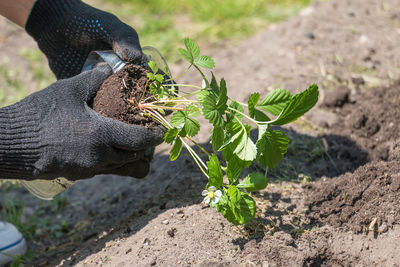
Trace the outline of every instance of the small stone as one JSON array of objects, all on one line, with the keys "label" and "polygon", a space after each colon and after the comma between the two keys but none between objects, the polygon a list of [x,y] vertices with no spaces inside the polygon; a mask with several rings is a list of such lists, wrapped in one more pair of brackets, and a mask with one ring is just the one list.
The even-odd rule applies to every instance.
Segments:
[{"label": "small stone", "polygon": [[378,231],[380,233],[384,233],[388,231],[388,225],[386,223],[382,223],[382,224],[383,225],[379,226]]},{"label": "small stone", "polygon": [[128,253],[132,252],[132,248],[130,248],[126,250],[125,253],[126,254],[130,254]]},{"label": "small stone", "polygon": [[146,238],[143,240],[143,244],[146,245],[150,245],[150,239]]},{"label": "small stone", "polygon": [[315,38],[315,36],[313,32],[307,32],[303,35],[306,35],[304,36],[311,40],[314,40]]},{"label": "small stone", "polygon": [[184,214],[184,210],[180,209],[182,210],[177,211],[177,214]]},{"label": "small stone", "polygon": [[363,77],[354,77],[353,76],[352,81],[356,86],[364,85],[365,83],[365,81]]},{"label": "small stone", "polygon": [[371,222],[368,229],[370,231],[375,231],[375,230],[377,226],[377,224],[378,218],[375,217]]},{"label": "small stone", "polygon": [[156,259],[157,261],[157,257],[155,256],[151,259],[150,264],[151,266],[155,266],[157,262]]},{"label": "small stone", "polygon": [[341,107],[345,104],[349,102],[349,98],[350,90],[348,87],[344,86],[339,86],[333,91],[326,91],[324,95],[322,105],[328,107]]},{"label": "small stone", "polygon": [[171,229],[167,231],[167,233],[170,237],[174,237],[176,232],[177,232],[177,229],[174,227],[172,228]]},{"label": "small stone", "polygon": [[162,220],[162,224],[167,225],[169,224],[169,221],[168,220],[164,220],[163,222]]}]

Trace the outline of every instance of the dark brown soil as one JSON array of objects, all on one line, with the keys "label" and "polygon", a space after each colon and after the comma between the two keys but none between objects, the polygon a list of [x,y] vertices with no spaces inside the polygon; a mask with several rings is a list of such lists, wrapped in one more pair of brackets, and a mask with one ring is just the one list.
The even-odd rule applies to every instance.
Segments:
[{"label": "dark brown soil", "polygon": [[148,71],[144,68],[136,65],[127,64],[123,69],[113,74],[104,81],[93,100],[93,109],[103,116],[119,120],[131,124],[135,124],[149,127],[154,125],[155,123],[151,118],[141,116],[138,106],[128,101],[129,100],[137,103],[143,99],[149,98],[150,94],[148,90],[146,90],[146,85],[148,80],[147,75]]},{"label": "dark brown soil", "polygon": [[[356,140],[363,150],[367,151],[372,161],[366,165],[359,168],[353,173],[347,173],[333,179],[322,179],[313,185],[307,186],[305,193],[308,197],[306,203],[310,210],[309,216],[317,223],[326,224],[337,227],[343,227],[358,233],[377,230],[386,230],[400,220],[400,213],[398,208],[400,197],[400,168],[399,164],[400,126],[398,122],[400,115],[400,84],[397,82],[388,88],[375,88],[364,95],[358,95],[354,97],[352,102],[346,104],[336,112],[344,119],[335,125],[336,129]],[[342,90],[338,90],[337,95],[343,95]]]},{"label": "dark brown soil", "polygon": [[337,227],[343,227],[357,233],[373,231],[380,232],[385,232],[400,220],[400,212],[398,208],[400,197],[400,167],[398,162],[381,162],[375,163],[370,163],[360,168],[353,173],[347,173],[335,179],[324,179],[312,186],[307,186],[306,193],[309,197],[307,205],[310,209],[309,217],[313,219],[314,222],[322,225],[327,224]]}]

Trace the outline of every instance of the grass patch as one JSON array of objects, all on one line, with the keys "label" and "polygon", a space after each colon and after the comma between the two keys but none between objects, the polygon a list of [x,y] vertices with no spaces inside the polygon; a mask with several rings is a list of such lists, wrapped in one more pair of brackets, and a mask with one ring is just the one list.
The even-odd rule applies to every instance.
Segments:
[{"label": "grass patch", "polygon": [[24,83],[21,77],[22,73],[20,72],[18,68],[14,68],[7,64],[1,64],[0,67],[0,107],[16,102],[21,99],[27,95],[26,91],[24,89]]},{"label": "grass patch", "polygon": [[34,81],[36,82],[37,89],[42,89],[47,87],[56,81],[55,77],[48,66],[47,61],[44,55],[40,50],[36,49],[28,49],[26,48],[19,51],[20,56],[21,56],[28,61],[30,71],[32,72]]},{"label": "grass patch", "polygon": [[[269,24],[283,20],[293,15],[312,1],[310,0],[234,0],[204,1],[180,0],[173,1],[165,0],[138,0],[134,1],[124,0],[101,0],[107,5],[106,9],[117,15],[137,30],[141,39],[142,45],[150,45],[159,49],[168,60],[175,60],[176,47],[180,46],[182,38],[188,36],[197,40],[202,47],[215,44],[227,40],[237,40],[255,33]],[[103,8],[98,3],[96,7]]]},{"label": "grass patch", "polygon": [[63,196],[57,196],[53,201],[41,201],[40,203],[30,216],[23,215],[25,207],[21,201],[8,199],[4,204],[1,214],[2,219],[16,226],[18,229],[27,240],[35,239],[36,240],[48,238],[48,236],[59,238],[70,231],[66,221],[59,222],[55,215],[59,214],[68,204],[67,199]]}]

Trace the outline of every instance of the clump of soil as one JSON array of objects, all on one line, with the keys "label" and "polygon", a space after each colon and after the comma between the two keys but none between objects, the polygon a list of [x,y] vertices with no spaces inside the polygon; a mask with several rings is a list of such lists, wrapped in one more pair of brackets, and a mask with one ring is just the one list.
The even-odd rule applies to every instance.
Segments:
[{"label": "clump of soil", "polygon": [[397,222],[400,220],[400,213],[397,207],[400,196],[400,169],[397,162],[381,162],[377,163],[371,163],[360,168],[354,173],[347,173],[335,179],[327,179],[323,182],[321,181],[306,190],[306,195],[310,196],[307,202],[310,209],[309,217],[316,222],[337,227],[343,227],[357,233],[370,231],[385,232]]},{"label": "clump of soil", "polygon": [[337,111],[342,119],[334,126],[342,133],[354,139],[361,148],[369,153],[371,162],[359,168],[353,173],[348,172],[334,179],[326,178],[306,187],[305,194],[307,198],[305,203],[309,210],[309,218],[320,224],[328,224],[335,227],[343,227],[357,233],[371,231],[384,232],[400,220],[400,213],[397,207],[400,196],[400,168],[398,163],[400,142],[400,126],[397,121],[400,115],[399,105],[400,101],[400,80],[389,87],[378,87],[365,94],[355,95],[353,103],[347,103]]},{"label": "clump of soil", "polygon": [[149,91],[146,86],[148,80],[147,76],[148,70],[140,66],[131,64],[127,64],[124,68],[108,77],[101,86],[93,100],[93,109],[100,114],[106,117],[112,118],[126,123],[140,125],[147,127],[155,126],[156,122],[150,118],[142,116],[139,107],[131,102],[139,103],[142,99],[153,100]]}]

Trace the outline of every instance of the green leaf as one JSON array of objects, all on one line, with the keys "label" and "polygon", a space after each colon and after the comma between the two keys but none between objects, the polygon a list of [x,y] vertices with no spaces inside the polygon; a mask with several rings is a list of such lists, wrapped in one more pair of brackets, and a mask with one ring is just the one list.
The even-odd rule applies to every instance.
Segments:
[{"label": "green leaf", "polygon": [[159,83],[163,83],[164,79],[164,76],[160,74],[156,74],[155,76],[155,80],[159,82]]},{"label": "green leaf", "polygon": [[246,162],[239,159],[236,155],[232,155],[227,161],[227,166],[226,173],[228,178],[230,182],[230,184],[235,184],[241,173],[246,164]]},{"label": "green leaf", "polygon": [[[217,210],[222,213],[227,220],[236,225],[243,224],[250,222],[254,217],[256,208],[254,200],[246,193],[240,192],[241,196],[240,201],[236,203],[232,203],[230,200],[226,200],[226,196],[222,197],[217,205]],[[224,197],[224,202],[221,201]],[[226,202],[228,204],[222,204]]]},{"label": "green leaf", "polygon": [[203,55],[197,58],[194,63],[198,66],[205,68],[211,69],[215,67],[215,63],[213,59],[211,57]]},{"label": "green leaf", "polygon": [[235,148],[233,152],[233,153],[237,155],[239,159],[241,159],[245,161],[252,161],[256,158],[257,152],[257,148],[256,146],[245,131],[243,131],[245,130],[241,131],[241,134],[234,143]]},{"label": "green leaf", "polygon": [[258,93],[254,93],[249,96],[248,104],[249,114],[251,118],[254,118],[255,116],[255,107],[257,104],[260,98],[260,94]]},{"label": "green leaf", "polygon": [[209,122],[213,124],[215,126],[223,126],[224,124],[224,120],[221,113],[220,112],[217,108],[217,99],[215,95],[209,91],[204,91],[203,96],[201,103],[203,107],[203,113],[205,118],[209,120]]},{"label": "green leaf", "polygon": [[178,51],[188,62],[193,63],[193,60],[191,54],[186,50],[182,48],[178,48]]},{"label": "green leaf", "polygon": [[228,123],[226,127],[226,132],[227,132],[229,136],[228,137],[223,144],[219,149],[219,151],[221,151],[225,149],[228,145],[232,144],[237,140],[242,137],[243,134],[245,134],[245,132],[239,123]]},{"label": "green leaf", "polygon": [[217,151],[222,145],[224,142],[224,131],[222,127],[218,127],[218,126],[213,128],[211,137],[211,141],[213,149]]},{"label": "green leaf", "polygon": [[206,90],[202,90],[196,94],[196,100],[201,103],[203,103],[208,96],[209,98],[210,91]]},{"label": "green leaf", "polygon": [[228,98],[227,93],[227,89],[225,80],[222,78],[220,82],[219,93],[218,101],[217,102],[216,106],[218,110],[221,114],[224,114],[226,109],[227,109],[227,105],[226,105]]},{"label": "green leaf", "polygon": [[188,117],[185,118],[184,128],[187,135],[192,137],[196,135],[199,131],[200,130],[200,126],[199,122],[192,118]]},{"label": "green leaf", "polygon": [[190,63],[193,63],[195,59],[199,56],[200,52],[199,46],[192,40],[188,38],[185,38],[184,41],[185,46],[191,58],[190,61]]},{"label": "green leaf", "polygon": [[180,129],[182,129],[185,123],[185,120],[187,116],[183,111],[176,111],[172,116],[170,121],[171,125]]},{"label": "green leaf", "polygon": [[261,139],[265,132],[266,131],[268,130],[269,125],[265,124],[260,124],[258,127],[258,140],[260,140]]},{"label": "green leaf", "polygon": [[[227,115],[227,121],[229,121],[233,120],[234,115],[235,116],[239,119],[243,118],[243,115],[233,110],[229,109],[229,113]],[[240,104],[236,101],[232,101],[229,107],[238,111],[242,113],[244,113],[244,110],[241,104]]]},{"label": "green leaf", "polygon": [[230,122],[226,124],[225,129],[229,137],[230,136],[235,135],[235,134],[244,129],[243,128],[242,126],[239,122],[235,121],[234,122]]},{"label": "green leaf", "polygon": [[199,132],[200,128],[200,124],[195,119],[191,118],[188,116],[188,112],[180,111],[176,111],[173,115],[170,122],[172,126],[182,130],[179,134],[180,136],[185,137],[186,135],[190,136],[194,136]]},{"label": "green leaf", "polygon": [[318,85],[312,85],[306,90],[297,94],[293,97],[291,99],[287,104],[281,113],[278,118],[271,122],[272,124],[277,125],[283,125],[295,121],[309,110],[317,103],[319,91],[318,90]]},{"label": "green leaf", "polygon": [[161,86],[161,84],[157,82],[154,82],[150,84],[150,93],[157,99],[161,99],[163,96],[165,91],[164,90]]},{"label": "green leaf", "polygon": [[201,109],[198,107],[194,105],[189,105],[185,108],[189,111],[187,111],[189,116],[193,117],[197,117],[197,116],[201,115]]},{"label": "green leaf", "polygon": [[164,141],[170,144],[173,142],[178,134],[179,130],[176,128],[171,128],[169,129],[168,129],[164,136]]},{"label": "green leaf", "polygon": [[169,156],[171,161],[172,161],[176,160],[179,156],[181,152],[182,148],[182,142],[180,138],[176,138],[174,142],[170,152],[170,156]]},{"label": "green leaf", "polygon": [[157,64],[153,61],[151,59],[148,64],[154,74],[156,74],[158,72],[158,68]]},{"label": "green leaf", "polygon": [[241,198],[241,193],[238,188],[234,185],[231,185],[228,190],[228,195],[230,200],[232,204],[236,204]]},{"label": "green leaf", "polygon": [[239,204],[239,211],[237,214],[237,218],[236,218],[240,225],[241,224],[245,224],[249,222],[254,218],[256,209],[256,205],[254,199],[247,194],[243,193],[242,194],[241,199],[238,204]]},{"label": "green leaf", "polygon": [[257,190],[261,190],[265,188],[267,186],[268,182],[267,178],[262,174],[260,173],[252,173],[247,176],[246,177],[242,182],[237,185],[238,188],[242,188],[247,190],[248,192],[252,192]]},{"label": "green leaf", "polygon": [[218,187],[222,185],[223,181],[222,171],[218,158],[215,154],[213,154],[209,157],[209,161],[207,163],[209,179],[209,183],[207,183],[211,186],[212,185],[218,188]]},{"label": "green leaf", "polygon": [[212,77],[210,85],[209,83],[211,91],[217,96],[219,95],[219,87],[215,77],[213,73],[212,72]]},{"label": "green leaf", "polygon": [[257,121],[261,122],[265,122],[270,121],[270,118],[263,112],[257,109],[254,110],[255,114],[254,112],[254,117]]},{"label": "green leaf", "polygon": [[147,72],[147,78],[151,81],[155,80],[155,75],[154,74],[149,72],[148,74]]},{"label": "green leaf", "polygon": [[275,168],[278,164],[283,158],[287,151],[289,140],[285,133],[281,131],[271,130],[266,130],[262,136],[257,142],[257,160],[265,167],[269,167],[270,169]]},{"label": "green leaf", "polygon": [[256,107],[272,114],[276,116],[280,114],[283,109],[291,98],[292,96],[289,92],[283,89],[276,89],[269,93]]}]

